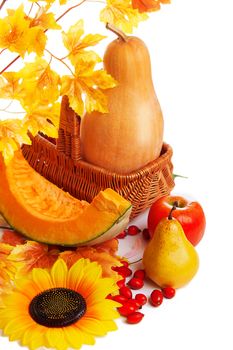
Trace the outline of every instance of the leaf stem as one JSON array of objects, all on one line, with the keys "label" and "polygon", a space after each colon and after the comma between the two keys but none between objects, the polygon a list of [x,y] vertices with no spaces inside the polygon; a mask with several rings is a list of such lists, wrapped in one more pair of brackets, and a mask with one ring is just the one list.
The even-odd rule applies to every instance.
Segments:
[{"label": "leaf stem", "polygon": [[74,72],[73,72],[66,62],[65,62],[60,58],[56,56],[51,52],[47,49],[44,50],[49,53],[51,56],[52,57],[57,60],[61,63],[65,65],[71,73],[74,77],[75,76]]},{"label": "leaf stem", "polygon": [[28,14],[27,16],[29,17],[29,15],[30,15],[32,10],[34,6],[34,3],[32,3]]},{"label": "leaf stem", "polygon": [[68,13],[75,8],[79,7],[81,5],[88,0],[82,0],[81,2],[76,5],[73,6],[69,8],[62,14],[56,19],[56,23],[57,22],[62,18]]},{"label": "leaf stem", "polygon": [[2,9],[7,0],[3,0],[1,4],[0,5],[0,11]]},{"label": "leaf stem", "polygon": [[20,58],[20,55],[19,55],[13,59],[0,73],[0,75],[4,73],[8,68]]},{"label": "leaf stem", "polygon": [[[73,6],[68,9],[61,15],[56,19],[56,23],[57,22],[61,19],[69,12],[75,8],[76,8],[83,4],[83,3],[87,1],[88,0],[82,0],[81,2],[76,5]],[[0,75],[2,74],[13,64],[20,58],[20,55],[19,55],[16,57],[4,68],[2,70],[0,73]],[[4,4],[7,0],[3,0],[3,1],[0,6],[0,11],[1,9],[2,8]],[[66,65],[66,64],[64,61],[63,63]],[[47,29],[44,31],[47,32]],[[73,73],[72,71],[72,75],[74,75]],[[54,58],[56,58],[55,55]],[[69,69],[71,72],[70,68]]]},{"label": "leaf stem", "polygon": [[7,49],[5,48],[0,51],[0,55]]}]

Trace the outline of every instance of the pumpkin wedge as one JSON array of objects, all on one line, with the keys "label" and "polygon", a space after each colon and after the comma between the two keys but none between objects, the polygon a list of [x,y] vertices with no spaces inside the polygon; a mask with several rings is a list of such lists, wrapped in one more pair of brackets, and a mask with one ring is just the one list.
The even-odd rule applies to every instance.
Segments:
[{"label": "pumpkin wedge", "polygon": [[4,163],[2,156],[0,156],[0,211],[9,224],[19,232],[32,239],[41,242],[69,246],[97,244],[110,239],[114,237],[126,227],[129,221],[129,217],[131,212],[131,204],[117,193],[111,189],[107,189],[99,193],[90,204],[85,201],[81,201],[73,197],[44,178],[33,169],[24,158],[21,152],[16,152],[14,157],[7,167]]}]

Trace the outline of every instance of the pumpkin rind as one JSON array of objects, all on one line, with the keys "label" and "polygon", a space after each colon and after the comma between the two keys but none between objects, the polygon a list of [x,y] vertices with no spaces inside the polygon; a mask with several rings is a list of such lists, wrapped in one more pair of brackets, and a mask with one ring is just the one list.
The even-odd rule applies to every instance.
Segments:
[{"label": "pumpkin rind", "polygon": [[57,187],[44,178],[33,169],[30,166],[24,158],[21,152],[16,152],[15,156],[9,165],[5,166],[2,157],[0,157],[0,211],[9,224],[24,235],[34,240],[46,243],[70,246],[93,244],[97,244],[112,238],[124,229],[128,224],[131,211],[131,204],[117,193],[111,189],[107,189],[99,193],[90,204],[84,201],[80,201]]}]

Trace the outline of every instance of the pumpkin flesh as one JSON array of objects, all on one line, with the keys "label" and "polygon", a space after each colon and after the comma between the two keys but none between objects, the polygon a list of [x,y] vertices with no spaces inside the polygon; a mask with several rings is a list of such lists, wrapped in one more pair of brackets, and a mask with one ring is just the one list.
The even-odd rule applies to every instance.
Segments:
[{"label": "pumpkin flesh", "polygon": [[28,237],[38,241],[47,243],[71,246],[76,245],[97,244],[112,238],[127,226],[131,209],[131,204],[113,190],[109,189],[100,192],[93,200],[90,204],[84,201],[80,201],[62,190],[44,178],[33,169],[30,166],[24,158],[21,152],[16,152],[15,156],[8,166],[6,167],[1,156],[0,161],[0,211],[11,226]]}]

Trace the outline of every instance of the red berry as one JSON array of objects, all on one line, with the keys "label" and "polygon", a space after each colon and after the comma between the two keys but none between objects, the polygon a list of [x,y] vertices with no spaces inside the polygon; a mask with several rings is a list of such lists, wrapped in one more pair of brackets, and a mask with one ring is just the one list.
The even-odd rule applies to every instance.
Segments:
[{"label": "red berry", "polygon": [[144,285],[144,283],[142,279],[133,277],[128,283],[128,285],[129,285],[131,289],[136,289],[134,290],[141,289]]},{"label": "red berry", "polygon": [[127,233],[127,231],[125,230],[121,232],[115,237],[118,239],[122,239],[126,237]]},{"label": "red berry", "polygon": [[126,267],[129,267],[129,263],[125,260],[121,260],[120,263]]},{"label": "red berry", "polygon": [[125,284],[126,279],[124,278],[120,280],[117,282],[118,287],[120,288],[126,285]]},{"label": "red berry", "polygon": [[126,286],[122,286],[119,291],[121,295],[128,299],[131,299],[132,297],[132,291]]},{"label": "red berry", "polygon": [[112,300],[113,298],[114,297],[110,294],[108,294],[106,298],[107,299]]},{"label": "red berry", "polygon": [[131,314],[135,312],[136,310],[136,306],[131,303],[126,302],[125,304],[124,302],[124,305],[118,308],[119,313],[123,316],[127,316],[126,317]]},{"label": "red berry", "polygon": [[129,300],[124,296],[120,295],[115,295],[117,296],[113,296],[112,299],[117,302],[122,304],[122,305],[127,301]]},{"label": "red berry", "polygon": [[130,299],[126,302],[134,306],[136,310],[140,309],[142,306],[139,302],[138,300],[134,299]]},{"label": "red berry", "polygon": [[143,238],[146,240],[150,240],[151,236],[150,238],[149,230],[146,228],[144,228],[142,232]]},{"label": "red berry", "polygon": [[145,305],[147,302],[147,297],[143,294],[140,293],[135,295],[135,299],[139,302],[141,306]]},{"label": "red berry", "polygon": [[133,236],[138,234],[138,233],[142,231],[137,227],[138,226],[132,225],[128,227],[127,231],[128,235],[129,235]]},{"label": "red berry", "polygon": [[163,301],[163,295],[161,291],[157,289],[156,289],[154,290],[153,290],[150,296],[150,301],[153,306],[157,307],[161,305]]},{"label": "red berry", "polygon": [[176,292],[174,288],[170,287],[166,287],[162,289],[163,296],[168,299],[170,299],[174,297]]},{"label": "red berry", "polygon": [[145,270],[141,269],[140,270],[136,270],[134,273],[133,277],[138,278],[143,280],[145,277]]},{"label": "red berry", "polygon": [[119,266],[121,267],[117,267],[115,271],[117,271],[117,273],[125,278],[130,276],[132,274],[132,270],[127,267],[123,266]]},{"label": "red berry", "polygon": [[131,314],[127,317],[127,322],[130,324],[135,324],[139,323],[143,318],[144,316],[145,315],[140,312],[135,312]]}]

